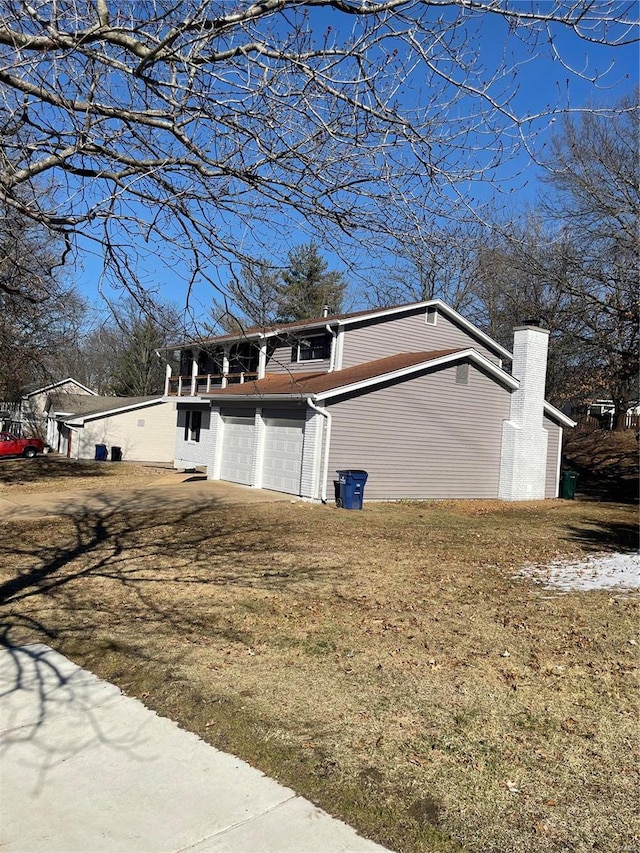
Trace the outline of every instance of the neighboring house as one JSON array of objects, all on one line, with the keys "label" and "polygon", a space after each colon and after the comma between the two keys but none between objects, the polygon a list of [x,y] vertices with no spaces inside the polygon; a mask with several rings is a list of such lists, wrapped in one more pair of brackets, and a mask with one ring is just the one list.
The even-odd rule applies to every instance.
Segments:
[{"label": "neighboring house", "polygon": [[46,439],[46,406],[49,393],[70,393],[78,395],[89,395],[96,396],[96,392],[92,390],[73,378],[70,377],[41,387],[36,386],[26,389],[19,402],[15,403],[0,403],[0,419],[2,428],[23,435],[35,435]]},{"label": "neighboring house", "polygon": [[0,430],[22,436],[21,401],[2,401],[0,404]]},{"label": "neighboring house", "polygon": [[[166,399],[177,401],[176,467],[206,466],[209,477],[288,493],[322,501],[332,498],[337,469],[364,469],[370,474],[365,493],[366,499],[493,498],[524,500],[558,496],[563,428],[574,426],[574,421],[544,401],[548,332],[530,325],[515,330],[513,355],[439,299],[424,302],[284,324],[276,328],[257,328],[170,348],[180,353],[180,375],[175,378],[167,366]],[[512,362],[511,374],[504,369],[504,362]]]},{"label": "neighboring house", "polygon": [[47,441],[53,449],[73,459],[95,459],[97,445],[105,445],[108,453],[114,456],[113,447],[118,448],[117,454],[129,461],[173,462],[175,442],[175,406],[158,396],[136,397],[90,397],[57,393],[50,395],[46,408],[47,416]]},{"label": "neighboring house", "polygon": [[[603,429],[613,430],[615,422],[616,408],[612,400],[600,399],[588,405],[587,410],[587,416],[596,419]],[[634,402],[627,410],[625,416],[624,428],[638,428],[638,418],[640,415],[640,405]]]}]

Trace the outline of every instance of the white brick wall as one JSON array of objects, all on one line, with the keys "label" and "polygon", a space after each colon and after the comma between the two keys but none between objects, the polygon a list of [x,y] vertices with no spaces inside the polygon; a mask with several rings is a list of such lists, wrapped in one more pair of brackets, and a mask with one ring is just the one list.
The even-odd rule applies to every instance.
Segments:
[{"label": "white brick wall", "polygon": [[207,452],[207,478],[215,480],[220,479],[221,449],[221,441],[223,425],[219,407],[212,407],[211,412],[210,419],[209,440]]},{"label": "white brick wall", "polygon": [[503,424],[499,498],[506,500],[536,500],[545,498],[545,483],[548,434],[543,425],[548,343],[549,331],[535,327],[523,327],[514,330],[513,375],[520,383],[520,387],[512,393],[511,400],[510,419]]},{"label": "white brick wall", "polygon": [[253,464],[251,482],[252,485],[258,488],[262,488],[263,465],[265,433],[266,430],[265,421],[262,415],[262,408],[256,407],[253,448]]}]

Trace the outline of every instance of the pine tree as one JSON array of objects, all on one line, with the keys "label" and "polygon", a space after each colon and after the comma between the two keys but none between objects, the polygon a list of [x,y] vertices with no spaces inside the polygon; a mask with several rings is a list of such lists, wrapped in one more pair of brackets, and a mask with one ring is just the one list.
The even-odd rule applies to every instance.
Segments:
[{"label": "pine tree", "polygon": [[342,306],[346,285],[341,272],[327,270],[328,264],[320,254],[317,244],[312,242],[299,246],[290,251],[288,255],[289,266],[282,272],[280,285],[278,289],[278,321],[286,322],[322,316],[324,305],[328,306],[330,313],[340,313]]}]

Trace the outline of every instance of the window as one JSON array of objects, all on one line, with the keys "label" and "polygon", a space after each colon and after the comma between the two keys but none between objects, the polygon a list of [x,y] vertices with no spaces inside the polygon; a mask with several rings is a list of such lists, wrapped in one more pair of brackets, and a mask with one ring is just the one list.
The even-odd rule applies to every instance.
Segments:
[{"label": "window", "polygon": [[426,324],[431,325],[437,325],[437,308],[433,306],[427,307],[426,316]]},{"label": "window", "polygon": [[332,337],[326,334],[303,337],[292,347],[292,361],[297,362],[324,359],[330,358]]},{"label": "window", "polygon": [[200,441],[200,436],[202,413],[200,410],[187,410],[186,414],[184,434],[184,440],[197,443]]}]

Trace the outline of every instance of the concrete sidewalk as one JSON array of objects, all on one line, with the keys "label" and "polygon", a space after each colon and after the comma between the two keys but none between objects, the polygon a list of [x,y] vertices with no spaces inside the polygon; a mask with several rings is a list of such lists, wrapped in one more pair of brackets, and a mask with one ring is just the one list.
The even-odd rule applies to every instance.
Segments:
[{"label": "concrete sidewalk", "polygon": [[0,849],[5,853],[78,852],[138,853],[226,851],[230,853],[383,853],[384,848],[357,835],[354,830],[233,756],[221,752],[148,709],[44,645],[34,644],[16,650],[0,650]]},{"label": "concrete sidewalk", "polygon": [[151,511],[165,509],[211,508],[217,505],[302,501],[291,495],[244,486],[222,481],[212,481],[200,476],[175,474],[159,478],[146,485],[114,489],[88,489],[75,491],[47,492],[0,494],[0,520],[45,518],[53,516],[82,517],[90,513],[105,515],[119,511]]}]

